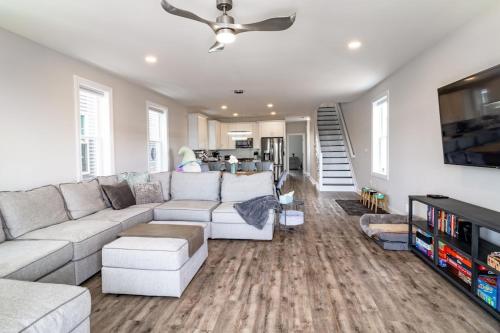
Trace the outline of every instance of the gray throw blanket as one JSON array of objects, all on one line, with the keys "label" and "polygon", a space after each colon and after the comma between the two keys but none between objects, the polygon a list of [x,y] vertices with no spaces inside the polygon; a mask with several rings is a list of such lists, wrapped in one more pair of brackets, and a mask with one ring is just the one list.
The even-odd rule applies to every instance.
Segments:
[{"label": "gray throw blanket", "polygon": [[261,230],[263,229],[269,217],[269,209],[279,208],[280,206],[278,200],[272,195],[263,196],[254,198],[244,202],[235,204],[234,207],[238,213],[243,219],[246,223],[255,227]]}]

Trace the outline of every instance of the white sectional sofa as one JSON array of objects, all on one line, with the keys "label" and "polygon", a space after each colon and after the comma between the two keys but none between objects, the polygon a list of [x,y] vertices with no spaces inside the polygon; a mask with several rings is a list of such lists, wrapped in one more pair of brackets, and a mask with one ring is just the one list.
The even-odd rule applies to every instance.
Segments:
[{"label": "white sectional sofa", "polygon": [[[88,182],[44,186],[28,191],[0,192],[0,282],[0,286],[7,284],[1,279],[31,281],[75,285],[80,284],[102,269],[102,247],[117,238],[118,233],[137,224],[151,222],[200,224],[204,226],[208,237],[226,239],[272,240],[273,236],[274,211],[270,210],[269,219],[262,231],[245,223],[233,208],[234,203],[244,201],[258,196],[274,194],[274,184],[272,172],[263,172],[248,176],[237,176],[227,173],[214,172],[196,173],[163,172],[149,175],[149,181],[160,182],[164,202],[136,205],[120,210],[113,210],[101,190],[100,185],[111,185],[119,182],[119,176],[100,177]],[[23,293],[23,284],[12,283],[12,293]],[[5,307],[4,299],[0,299],[0,319]],[[83,321],[77,330],[86,331],[87,324]],[[45,306],[57,306],[46,300],[39,300]],[[47,284],[47,288],[54,288]]]}]

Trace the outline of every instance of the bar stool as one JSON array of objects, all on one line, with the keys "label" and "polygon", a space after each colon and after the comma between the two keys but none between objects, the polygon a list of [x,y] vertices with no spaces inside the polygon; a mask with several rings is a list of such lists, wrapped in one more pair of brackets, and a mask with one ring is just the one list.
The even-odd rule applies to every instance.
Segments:
[{"label": "bar stool", "polygon": [[363,204],[369,208],[371,206],[373,197],[377,192],[377,191],[372,189],[368,189],[367,193],[366,194],[365,200]]},{"label": "bar stool", "polygon": [[375,193],[372,197],[371,209],[374,210],[375,208],[375,213],[377,213],[380,205],[383,207],[386,212],[388,211],[387,204],[386,195],[382,193]]},{"label": "bar stool", "polygon": [[363,187],[361,190],[361,193],[360,202],[364,204],[365,203],[365,199],[368,192],[368,190],[369,190],[371,189],[367,187]]}]

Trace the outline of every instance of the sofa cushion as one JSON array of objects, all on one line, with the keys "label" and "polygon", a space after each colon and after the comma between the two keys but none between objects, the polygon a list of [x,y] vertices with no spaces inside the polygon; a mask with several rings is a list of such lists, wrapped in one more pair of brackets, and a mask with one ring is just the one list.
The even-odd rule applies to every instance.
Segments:
[{"label": "sofa cushion", "polygon": [[18,280],[35,281],[56,270],[72,260],[73,254],[73,248],[71,243],[67,241],[45,240],[16,240],[4,242],[0,246],[0,277],[5,278],[9,278]]},{"label": "sofa cushion", "polygon": [[104,245],[117,237],[117,235],[121,230],[120,222],[97,220],[77,220],[75,221],[70,221],[41,229],[23,235],[20,239],[56,240],[63,240],[70,241],[73,245],[73,261],[82,259],[101,250]]},{"label": "sofa cushion", "polygon": [[76,328],[90,316],[91,306],[91,297],[89,292],[86,288],[57,284],[52,284],[20,281],[4,279],[0,279],[0,295],[2,295],[0,302],[0,320],[2,332],[76,332]]},{"label": "sofa cushion", "polygon": [[210,222],[211,220],[211,212],[219,203],[216,201],[205,201],[183,200],[172,200],[159,206],[154,209],[154,220],[163,220],[168,221],[170,220]]},{"label": "sofa cushion", "polygon": [[0,218],[0,243],[4,242],[6,238],[5,237],[4,231],[3,229],[3,225],[2,225],[3,223],[1,217]]},{"label": "sofa cushion", "polygon": [[216,171],[211,172],[198,173],[178,172],[173,172],[171,180],[171,200],[187,200],[210,201],[219,201],[220,195],[220,172]]},{"label": "sofa cushion", "polygon": [[[236,203],[232,202],[224,202],[219,205],[212,213],[212,223],[217,223],[240,224],[246,224],[246,223],[234,208],[233,205]],[[275,216],[274,210],[270,209],[269,212],[269,217],[266,224],[273,223]]]},{"label": "sofa cushion", "polygon": [[28,191],[8,192],[0,192],[0,210],[5,226],[6,235],[8,239],[16,238],[28,232],[63,222],[68,220],[68,216],[65,207],[63,198],[57,188],[53,184]]},{"label": "sofa cushion", "polygon": [[131,206],[121,210],[106,209],[86,217],[85,217],[80,220],[102,220],[109,221],[120,222],[122,226],[122,231],[140,223],[146,223],[152,221],[153,217],[153,207],[149,207],[140,205],[138,206]]},{"label": "sofa cushion", "polygon": [[65,201],[69,212],[72,219],[77,219],[89,215],[106,208],[106,206],[101,191],[100,187],[96,179],[88,182],[72,183],[59,184],[60,189]]},{"label": "sofa cushion", "polygon": [[111,204],[109,200],[102,189],[102,185],[114,185],[118,183],[119,183],[118,176],[116,175],[113,175],[109,176],[99,176],[96,178],[101,188],[101,193],[105,202],[106,206],[107,207],[111,207]]},{"label": "sofa cushion", "polygon": [[114,185],[103,185],[102,188],[106,196],[109,200],[113,208],[118,210],[123,209],[136,204],[135,198],[129,186],[125,180],[119,183]]},{"label": "sofa cushion", "polygon": [[223,174],[221,189],[221,202],[242,202],[261,196],[274,194],[274,181],[272,172],[267,171],[265,172],[261,172],[251,175],[235,175],[227,172]]},{"label": "sofa cushion", "polygon": [[150,181],[153,182],[160,182],[162,191],[163,198],[164,202],[170,200],[170,191],[171,173],[169,172],[161,172],[159,173],[154,173],[150,174]]}]

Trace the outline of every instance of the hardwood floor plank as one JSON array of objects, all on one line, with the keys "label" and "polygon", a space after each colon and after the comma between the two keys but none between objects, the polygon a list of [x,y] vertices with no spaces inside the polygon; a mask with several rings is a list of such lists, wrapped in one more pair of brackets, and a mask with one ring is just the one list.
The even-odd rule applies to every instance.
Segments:
[{"label": "hardwood floor plank", "polygon": [[101,278],[99,273],[83,284],[91,290],[92,297],[91,332],[371,332],[500,332],[500,324],[411,253],[384,251],[360,232],[359,217],[346,215],[335,199],[356,199],[356,193],[317,193],[309,181],[301,177],[291,177],[285,187],[285,191],[294,190],[296,196],[305,200],[306,224],[292,232],[276,232],[273,241],[210,240],[208,259],[180,298],[105,295],[101,293]]}]

